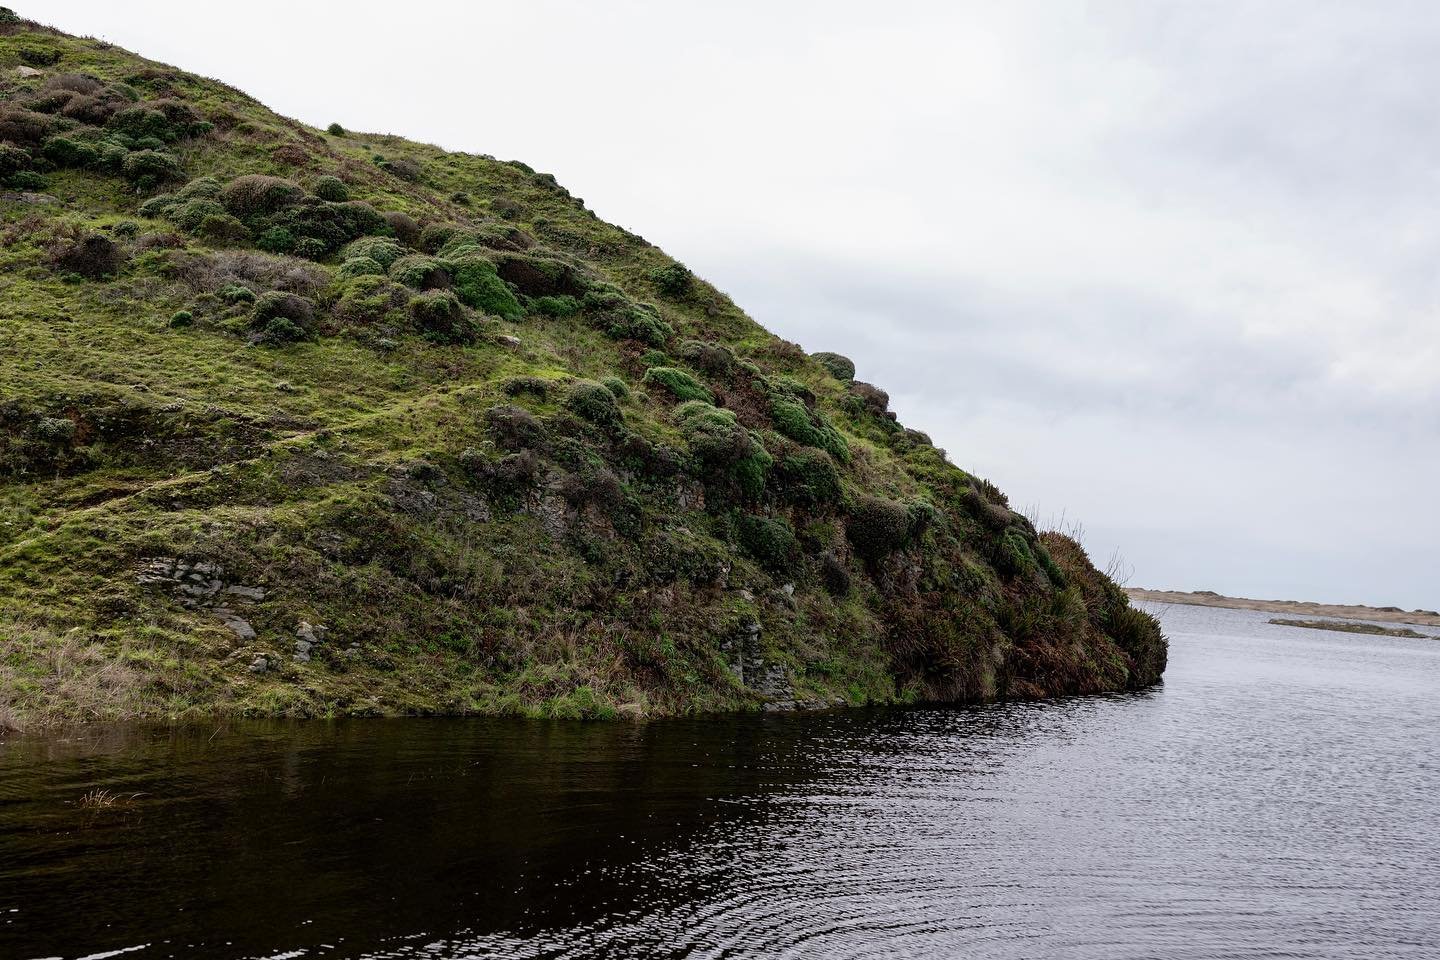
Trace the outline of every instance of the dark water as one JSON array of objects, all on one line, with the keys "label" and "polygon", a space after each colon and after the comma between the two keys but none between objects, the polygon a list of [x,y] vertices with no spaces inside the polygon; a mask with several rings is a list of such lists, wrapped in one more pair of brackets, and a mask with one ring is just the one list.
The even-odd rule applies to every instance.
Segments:
[{"label": "dark water", "polygon": [[[592,726],[463,720],[87,730],[72,739],[15,739],[0,747],[0,958],[79,957],[134,948],[123,957],[954,957],[1035,958],[1440,957],[1440,643],[1315,632],[1267,625],[1261,613],[1176,607],[1161,612],[1173,645],[1167,684],[1145,694],[1002,706]],[[110,807],[86,808],[76,801],[94,787],[126,798]]]}]

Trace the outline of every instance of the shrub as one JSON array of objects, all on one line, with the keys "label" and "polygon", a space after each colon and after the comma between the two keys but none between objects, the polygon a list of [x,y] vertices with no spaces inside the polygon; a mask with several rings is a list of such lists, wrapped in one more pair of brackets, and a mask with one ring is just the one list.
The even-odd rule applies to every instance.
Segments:
[{"label": "shrub", "polygon": [[559,259],[512,252],[501,252],[495,256],[494,261],[499,276],[525,296],[534,297],[565,295],[580,296],[588,290],[588,284],[573,266]]},{"label": "shrub", "polygon": [[106,126],[114,131],[137,140],[151,139],[166,142],[179,138],[171,123],[164,113],[149,106],[137,105],[118,112],[111,117]]},{"label": "shrub", "polygon": [[586,380],[581,380],[572,385],[565,398],[565,406],[580,417],[605,429],[612,430],[618,427],[623,421],[623,415],[611,390],[603,384]]},{"label": "shrub", "polygon": [[314,303],[308,299],[291,293],[280,291],[268,291],[254,300],[251,324],[253,328],[261,330],[268,329],[273,321],[283,320],[303,330],[308,330],[314,321],[315,309]]},{"label": "shrub", "polygon": [[399,158],[389,159],[377,156],[374,161],[379,168],[404,180],[415,181],[421,177],[422,169],[416,161],[406,158]]},{"label": "shrub", "polygon": [[773,462],[767,451],[737,420],[733,412],[716,408],[704,401],[690,401],[677,408],[675,416],[692,454],[709,474],[708,479],[728,479],[737,484],[743,495],[751,499],[758,498],[763,491],[765,478]]},{"label": "shrub", "polygon": [[522,407],[508,404],[493,407],[486,411],[484,417],[487,427],[502,447],[513,450],[528,449],[538,446],[545,440],[545,430],[543,424],[529,411]]},{"label": "shrub", "polygon": [[850,386],[851,395],[859,400],[865,412],[878,416],[883,416],[888,412],[889,396],[884,390],[862,381],[853,381]]},{"label": "shrub", "polygon": [[55,166],[63,168],[94,168],[100,164],[100,152],[94,145],[62,135],[49,137],[42,146],[41,155]]},{"label": "shrub", "polygon": [[7,180],[16,173],[29,169],[33,160],[28,152],[10,144],[0,143],[0,180]]},{"label": "shrub", "polygon": [[614,376],[608,376],[601,379],[601,383],[607,388],[616,399],[621,400],[627,399],[631,393],[627,383],[618,377]]},{"label": "shrub", "polygon": [[848,382],[853,380],[856,372],[854,362],[838,353],[828,352],[817,352],[811,356],[824,367],[839,381]]},{"label": "shrub", "polygon": [[409,215],[398,211],[387,211],[381,214],[396,237],[404,244],[414,246],[420,238],[420,228],[416,221]]},{"label": "shrub", "polygon": [[737,534],[741,547],[767,570],[774,574],[785,574],[793,568],[799,549],[795,536],[788,523],[782,519],[742,514],[737,521]]},{"label": "shrub", "polygon": [[303,190],[291,181],[267,175],[245,175],[232,180],[221,189],[218,197],[230,213],[245,221],[274,214],[299,202],[304,196]]},{"label": "shrub", "polygon": [[228,216],[224,207],[213,199],[198,198],[183,201],[170,205],[165,212],[165,217],[181,228],[190,231],[195,230],[206,217],[214,215]]},{"label": "shrub", "polygon": [[360,238],[346,245],[342,251],[342,259],[366,258],[378,263],[384,270],[388,270],[392,264],[404,254],[403,248],[396,240],[386,237],[374,236]]},{"label": "shrub", "polygon": [[388,276],[397,282],[417,290],[444,288],[449,288],[450,278],[441,264],[432,258],[420,255],[407,255],[399,258],[389,267]]},{"label": "shrub", "polygon": [[674,367],[652,367],[646,371],[642,380],[643,384],[663,386],[678,401],[700,401],[712,404],[714,399],[710,391],[697,382],[689,373]]},{"label": "shrub", "polygon": [[59,122],[44,114],[12,106],[0,106],[0,141],[8,140],[17,145],[38,145],[57,129]]},{"label": "shrub", "polygon": [[52,253],[52,262],[61,271],[75,274],[90,279],[99,279],[111,276],[121,268],[125,258],[118,246],[108,238],[95,234],[86,234],[61,243]]},{"label": "shrub", "polygon": [[125,220],[114,223],[113,230],[114,235],[124,238],[132,238],[138,235],[139,231],[139,224],[132,220]]},{"label": "shrub", "polygon": [[842,462],[849,462],[849,445],[823,415],[809,410],[803,402],[777,394],[771,397],[770,413],[778,431],[796,442],[825,450]]},{"label": "shrub", "polygon": [[737,358],[731,349],[725,345],[694,340],[687,340],[681,344],[677,350],[678,355],[696,368],[719,378],[726,379],[733,377],[737,370]]},{"label": "shrub", "polygon": [[21,22],[21,18],[11,9],[7,7],[0,7],[0,25],[16,24]]},{"label": "shrub", "polygon": [[67,444],[73,440],[76,432],[76,425],[74,421],[65,417],[41,417],[32,429],[35,436],[42,441],[53,444]]},{"label": "shrub", "polygon": [[476,331],[473,323],[466,314],[463,305],[452,291],[433,290],[417,294],[409,301],[409,312],[417,328],[429,339],[438,343],[473,343]]},{"label": "shrub", "polygon": [[878,497],[866,495],[858,498],[851,510],[846,526],[847,536],[859,556],[872,561],[879,560],[906,545],[910,531],[910,513],[904,505]]},{"label": "shrub", "polygon": [[170,208],[181,202],[179,197],[173,194],[159,194],[148,199],[140,205],[138,212],[143,216],[154,218],[165,216]]},{"label": "shrub", "polygon": [[694,278],[690,270],[678,262],[673,262],[668,265],[651,272],[651,279],[661,293],[675,299],[683,299],[688,296],[692,289]]},{"label": "shrub", "polygon": [[371,205],[358,201],[333,203],[314,197],[304,197],[297,203],[267,218],[268,224],[288,229],[298,240],[308,237],[322,244],[327,253],[363,236],[389,232],[388,224]]},{"label": "shrub", "polygon": [[349,188],[343,181],[336,177],[327,175],[317,178],[312,187],[312,193],[323,200],[337,202],[342,202],[350,199]]},{"label": "shrub", "polygon": [[580,301],[571,296],[565,295],[536,298],[533,302],[533,306],[538,313],[551,317],[560,318],[571,316],[579,312],[581,308]]},{"label": "shrub", "polygon": [[179,310],[172,315],[169,321],[169,326],[173,328],[189,327],[194,323],[194,315],[189,310]]},{"label": "shrub", "polygon": [[382,277],[385,273],[383,266],[371,257],[352,257],[344,261],[341,266],[339,272],[341,277],[351,277],[373,275]]},{"label": "shrub", "polygon": [[179,161],[172,155],[155,150],[140,150],[125,157],[122,166],[122,174],[140,190],[147,190],[166,182],[178,180],[182,173]]},{"label": "shrub", "polygon": [[1012,528],[1006,531],[1001,541],[999,550],[1000,566],[1005,573],[1012,575],[1019,575],[1035,567],[1037,562],[1025,537],[1017,530]]},{"label": "shrub", "polygon": [[279,254],[288,254],[294,249],[296,240],[291,231],[283,227],[269,227],[257,237],[255,242],[257,247],[268,252]]},{"label": "shrub", "polygon": [[301,237],[295,240],[292,253],[296,256],[316,260],[324,258],[329,251],[329,245],[322,240],[312,237]]},{"label": "shrub", "polygon": [[803,505],[816,505],[838,503],[843,494],[839,472],[830,456],[819,449],[805,448],[783,458],[775,468],[784,494],[791,502]]},{"label": "shrub", "polygon": [[47,187],[47,181],[42,175],[34,171],[27,170],[15,173],[8,180],[8,185],[14,189],[29,191],[41,191]]},{"label": "shrub", "polygon": [[513,397],[524,394],[528,394],[542,400],[548,398],[551,381],[539,377],[525,375],[510,378],[503,383],[501,388],[506,395]]},{"label": "shrub", "polygon": [[250,239],[250,233],[247,227],[235,217],[223,213],[206,215],[195,230],[198,236],[214,245],[237,245],[245,243]]},{"label": "shrub", "polygon": [[229,284],[221,289],[218,294],[222,301],[229,303],[253,302],[257,299],[255,293],[248,287],[238,284]]},{"label": "shrub", "polygon": [[182,199],[195,199],[199,198],[218,199],[223,185],[214,177],[205,176],[193,179],[177,192],[177,196]]},{"label": "shrub", "polygon": [[332,122],[326,127],[326,132],[332,136],[345,136],[346,132],[345,128],[337,122]]},{"label": "shrub", "polygon": [[456,234],[460,233],[462,229],[458,224],[450,223],[432,223],[426,225],[421,231],[419,237],[419,245],[421,249],[432,254],[440,251]]},{"label": "shrub", "polygon": [[495,265],[488,259],[475,253],[465,253],[440,261],[450,278],[456,293],[463,302],[475,309],[508,319],[517,319],[524,315],[524,310],[511,290],[498,274]]},{"label": "shrub", "polygon": [[[631,303],[622,299],[617,305],[603,307],[590,315],[590,323],[614,340],[634,340],[653,347],[662,346],[673,334],[673,330],[660,316],[652,305]],[[587,293],[582,302],[588,310],[595,300]]]}]

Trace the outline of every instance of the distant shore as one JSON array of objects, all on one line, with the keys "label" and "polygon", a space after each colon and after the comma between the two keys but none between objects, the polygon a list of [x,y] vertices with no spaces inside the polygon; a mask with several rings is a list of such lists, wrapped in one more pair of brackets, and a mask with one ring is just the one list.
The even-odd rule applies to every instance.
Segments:
[{"label": "distant shore", "polygon": [[1124,588],[1131,600],[1253,610],[1265,612],[1412,624],[1430,626],[1440,626],[1440,612],[1429,610],[1406,611],[1396,607],[1373,607],[1361,605],[1330,604],[1302,601],[1268,600],[1228,597],[1209,591],[1173,591]]}]

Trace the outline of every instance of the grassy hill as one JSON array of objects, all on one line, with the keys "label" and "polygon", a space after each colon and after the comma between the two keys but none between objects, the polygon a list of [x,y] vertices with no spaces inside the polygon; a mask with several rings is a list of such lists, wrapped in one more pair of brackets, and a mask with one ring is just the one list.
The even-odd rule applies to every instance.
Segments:
[{"label": "grassy hill", "polygon": [[1143,687],[1160,679],[1167,649],[1157,627],[1064,536],[1037,533],[993,485],[951,464],[923,433],[898,424],[883,390],[859,380],[845,357],[807,353],[759,327],[724,295],[640,237],[599,220],[552,178],[525,165],[333,126],[321,131],[279,116],[237,90],[91,39],[67,36],[0,10],[0,725],[143,716],[513,712],[560,716],[605,716],[925,700],[981,700]]}]

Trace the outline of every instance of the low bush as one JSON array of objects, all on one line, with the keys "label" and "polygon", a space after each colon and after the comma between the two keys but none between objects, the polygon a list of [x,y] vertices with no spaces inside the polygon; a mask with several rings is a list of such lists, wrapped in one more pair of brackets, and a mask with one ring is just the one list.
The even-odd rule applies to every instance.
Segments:
[{"label": "low bush", "polygon": [[7,143],[0,143],[0,181],[5,181],[15,174],[30,168],[33,161],[31,155],[26,151]]},{"label": "low bush", "polygon": [[823,415],[809,410],[802,401],[777,393],[771,397],[770,410],[771,418],[779,432],[797,442],[824,450],[842,462],[849,462],[849,445]]},{"label": "low bush", "polygon": [[544,442],[546,433],[543,423],[526,408],[515,405],[508,404],[491,407],[484,415],[485,424],[501,447],[512,450],[528,450],[539,446]]},{"label": "low bush", "polygon": [[47,188],[48,183],[44,176],[35,171],[28,170],[15,173],[7,180],[7,185],[15,189],[26,191],[42,191]]},{"label": "low bush", "polygon": [[253,303],[256,299],[256,294],[248,287],[238,284],[228,284],[217,293],[221,300],[227,303],[236,303],[249,302]]},{"label": "low bush", "polygon": [[341,252],[342,260],[362,258],[371,260],[379,264],[383,270],[388,270],[404,253],[403,247],[395,239],[381,236],[370,236],[355,240],[345,246]]},{"label": "low bush", "polygon": [[855,364],[848,358],[837,353],[829,352],[818,352],[810,355],[838,380],[848,382],[854,379],[856,371]]},{"label": "low bush", "polygon": [[716,377],[727,380],[733,377],[738,371],[738,361],[732,350],[726,345],[695,340],[687,340],[680,344],[676,353],[694,367]]},{"label": "low bush", "polygon": [[574,315],[580,311],[581,307],[580,301],[569,295],[560,295],[562,296],[544,297],[536,298],[533,302],[534,310],[543,315],[558,318],[562,318]]},{"label": "low bush", "polygon": [[291,181],[267,175],[245,175],[232,180],[221,189],[218,197],[228,211],[243,221],[247,221],[275,214],[299,202],[304,196],[303,190]]},{"label": "low bush", "polygon": [[565,406],[578,416],[607,430],[613,430],[623,422],[623,415],[611,390],[603,384],[582,379],[571,386],[565,398]]},{"label": "low bush", "polygon": [[[652,347],[662,346],[673,334],[673,330],[660,316],[652,305],[624,302],[620,305],[601,309],[590,314],[589,322],[613,340],[634,340]],[[591,299],[587,295],[582,304]]]},{"label": "low bush", "polygon": [[62,58],[61,51],[51,48],[36,48],[27,47],[19,49],[18,54],[21,62],[32,67],[50,67],[58,63]]},{"label": "low bush", "polygon": [[337,177],[328,175],[319,177],[312,185],[312,193],[323,200],[335,202],[344,202],[350,199],[349,187]]},{"label": "low bush", "polygon": [[773,574],[786,575],[794,569],[799,552],[799,547],[793,531],[784,519],[742,514],[737,519],[736,530],[740,546],[764,568]]},{"label": "low bush", "polygon": [[156,150],[147,149],[131,153],[124,158],[121,169],[124,176],[140,190],[152,189],[162,184],[180,179],[183,173],[179,161],[172,155]]},{"label": "low bush", "polygon": [[616,399],[621,400],[627,399],[630,395],[630,390],[628,384],[623,380],[615,376],[608,376],[601,379],[601,383],[607,388]]},{"label": "low bush", "polygon": [[283,227],[273,226],[263,231],[255,241],[257,247],[262,250],[277,254],[288,254],[294,249],[296,240],[291,231]]},{"label": "low bush", "polygon": [[240,245],[248,242],[250,238],[250,230],[236,218],[227,213],[206,215],[195,229],[196,236],[214,245]]},{"label": "low bush", "polygon": [[333,312],[337,320],[351,325],[367,325],[381,322],[399,325],[405,322],[404,311],[412,294],[408,289],[392,282],[383,276],[363,275],[344,278]]},{"label": "low bush", "polygon": [[694,281],[694,277],[691,271],[679,262],[673,262],[654,271],[649,275],[659,292],[674,299],[684,299],[691,293]]},{"label": "low bush", "polygon": [[700,401],[708,404],[713,402],[714,398],[710,391],[695,380],[689,373],[675,367],[652,367],[646,371],[642,380],[644,384],[662,387],[678,401]]},{"label": "low bush", "polygon": [[344,261],[339,270],[340,276],[345,277],[368,276],[368,275],[383,276],[385,272],[384,268],[380,263],[369,257],[362,256],[350,258]]},{"label": "low bush", "polygon": [[450,278],[443,266],[433,258],[421,255],[407,255],[399,258],[389,267],[388,276],[397,282],[416,290],[437,289],[447,289],[450,285]]},{"label": "low bush", "polygon": [[847,536],[858,555],[870,561],[880,560],[905,546],[910,535],[910,513],[905,505],[876,496],[864,495],[857,499],[850,511],[846,526]]},{"label": "low bush", "polygon": [[703,469],[702,478],[710,482],[729,481],[737,487],[744,498],[755,500],[763,493],[766,477],[773,463],[773,459],[758,440],[738,422],[733,412],[716,408],[706,402],[695,400],[677,407],[675,416],[692,455]]},{"label": "low bush", "polygon": [[345,128],[337,122],[332,122],[326,127],[326,132],[332,136],[345,136],[346,132]]},{"label": "low bush", "polygon": [[166,218],[182,229],[193,232],[206,217],[214,215],[228,216],[224,207],[214,199],[196,198],[177,202],[169,206],[165,213]]},{"label": "low bush", "polygon": [[395,236],[402,243],[409,246],[417,245],[420,235],[420,227],[413,217],[400,211],[386,211],[382,216]]},{"label": "low bush", "polygon": [[524,375],[510,378],[501,385],[501,389],[507,396],[514,397],[527,394],[543,401],[548,398],[551,385],[551,381],[535,376]]},{"label": "low bush", "polygon": [[[261,331],[267,331],[277,321],[283,321],[303,331],[308,331],[313,324],[315,315],[315,304],[309,299],[283,291],[268,291],[255,299],[251,316],[251,328]],[[287,338],[290,331],[286,330]]]},{"label": "low bush", "polygon": [[409,301],[409,312],[414,323],[426,338],[438,343],[450,343],[461,344],[474,342],[476,332],[474,324],[468,317],[460,300],[452,291],[432,290],[417,294]]},{"label": "low bush", "polygon": [[193,325],[194,319],[193,313],[187,310],[182,310],[174,312],[169,321],[169,326],[173,328],[181,328]]},{"label": "low bush", "polygon": [[449,277],[456,293],[463,302],[475,309],[508,319],[517,319],[524,315],[524,310],[512,291],[497,273],[495,264],[481,255],[470,252],[464,252],[450,258],[440,261]]},{"label": "low bush", "polygon": [[15,106],[5,105],[0,107],[0,141],[9,141],[18,146],[37,146],[64,124],[47,115]]},{"label": "low bush", "polygon": [[125,262],[125,255],[112,240],[97,234],[83,234],[61,241],[51,250],[51,262],[60,271],[76,274],[87,279],[98,279],[107,278],[117,273]]},{"label": "low bush", "polygon": [[329,245],[322,240],[312,237],[301,237],[296,240],[292,251],[295,256],[313,260],[323,259],[329,253]]},{"label": "low bush", "polygon": [[574,267],[564,261],[550,257],[503,251],[495,253],[494,264],[499,276],[528,298],[561,295],[581,296],[587,292],[589,285]]},{"label": "low bush", "polygon": [[782,458],[778,463],[775,470],[782,495],[790,502],[805,506],[814,506],[839,503],[843,495],[839,472],[830,456],[821,450],[810,448],[804,448]]}]

